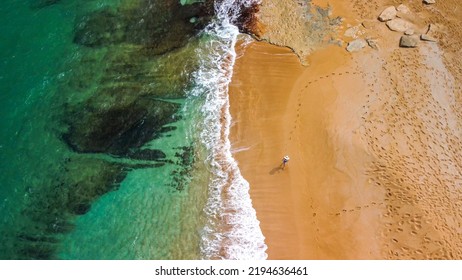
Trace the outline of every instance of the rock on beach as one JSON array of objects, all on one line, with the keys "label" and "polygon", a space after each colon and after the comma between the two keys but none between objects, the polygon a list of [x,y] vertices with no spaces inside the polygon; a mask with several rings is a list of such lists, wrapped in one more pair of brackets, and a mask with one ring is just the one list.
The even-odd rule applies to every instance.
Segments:
[{"label": "rock on beach", "polygon": [[395,9],[399,12],[405,14],[409,14],[411,12],[409,8],[405,5],[403,4],[401,4]]},{"label": "rock on beach", "polygon": [[420,37],[420,38],[422,41],[437,42],[437,39],[434,38],[426,34],[422,34]]},{"label": "rock on beach", "polygon": [[378,19],[383,22],[391,20],[395,18],[397,14],[397,11],[395,7],[394,6],[390,6],[383,11],[382,12],[379,16]]},{"label": "rock on beach", "polygon": [[411,23],[402,19],[398,18],[391,20],[386,22],[387,27],[391,30],[394,31],[401,32],[405,32],[405,31],[410,29],[413,27]]},{"label": "rock on beach", "polygon": [[400,42],[400,47],[409,48],[413,48],[417,47],[419,41],[419,37],[415,35],[409,36],[410,35],[405,35],[401,37]]},{"label": "rock on beach", "polygon": [[367,44],[365,40],[361,39],[357,39],[353,41],[352,41],[348,44],[347,48],[346,48],[348,52],[355,52],[360,50],[364,48]]}]

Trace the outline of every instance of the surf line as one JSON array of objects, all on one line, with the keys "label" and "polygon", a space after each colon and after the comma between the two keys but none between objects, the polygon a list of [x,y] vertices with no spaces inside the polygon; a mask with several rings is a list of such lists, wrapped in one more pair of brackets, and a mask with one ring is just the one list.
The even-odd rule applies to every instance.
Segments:
[{"label": "surf line", "polygon": [[190,94],[204,98],[204,103],[200,110],[203,122],[199,125],[201,141],[207,151],[206,163],[210,172],[207,202],[204,211],[208,218],[201,234],[201,251],[203,259],[223,259],[256,260],[268,258],[266,252],[267,247],[249,194],[249,184],[242,176],[237,164],[232,155],[229,134],[231,123],[231,116],[229,110],[229,103],[228,88],[232,77],[236,56],[235,47],[239,33],[239,29],[236,25],[242,9],[257,4],[256,0],[216,0],[215,5],[215,18],[204,30],[201,35],[205,39],[196,51],[201,60],[199,69],[193,74],[195,85]]}]

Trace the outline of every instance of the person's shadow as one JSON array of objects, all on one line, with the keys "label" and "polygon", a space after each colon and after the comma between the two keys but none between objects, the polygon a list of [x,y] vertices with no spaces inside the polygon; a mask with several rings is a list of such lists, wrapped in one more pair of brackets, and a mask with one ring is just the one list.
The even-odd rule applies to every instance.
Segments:
[{"label": "person's shadow", "polygon": [[280,172],[284,170],[284,166],[282,163],[276,167],[275,167],[268,173],[271,175],[273,175]]}]

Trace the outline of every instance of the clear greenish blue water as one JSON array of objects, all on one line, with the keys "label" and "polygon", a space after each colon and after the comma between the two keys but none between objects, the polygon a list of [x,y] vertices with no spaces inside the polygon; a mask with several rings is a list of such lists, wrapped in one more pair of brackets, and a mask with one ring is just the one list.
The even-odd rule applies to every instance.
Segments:
[{"label": "clear greenish blue water", "polygon": [[229,114],[227,90],[236,56],[234,47],[239,31],[234,24],[242,7],[252,5],[253,1],[221,1],[216,5],[212,0],[196,1],[184,6],[177,0],[5,0],[0,7],[0,100],[0,259],[254,259],[266,258],[264,241],[248,192],[248,183],[243,179],[231,154],[228,137],[231,118]]},{"label": "clear greenish blue water", "polygon": [[[81,18],[92,12],[111,7],[115,8],[135,6],[139,1],[124,1],[106,0],[84,1],[63,0],[51,5],[40,6],[40,1],[30,1],[6,0],[0,5],[1,43],[0,91],[2,120],[0,124],[0,214],[0,259],[143,259],[200,258],[199,245],[200,231],[203,224],[202,210],[206,199],[206,182],[201,182],[200,176],[191,179],[190,170],[200,168],[192,159],[182,163],[181,154],[193,145],[194,137],[188,129],[189,123],[194,117],[192,113],[179,109],[177,121],[168,125],[177,128],[145,144],[141,149],[159,149],[165,154],[165,165],[158,167],[147,166],[131,167],[147,161],[114,156],[110,153],[78,153],[69,147],[62,138],[62,133],[67,125],[67,107],[78,104],[110,84],[102,79],[113,66],[114,60],[106,60],[108,56],[136,48],[132,45],[106,45],[96,48],[90,48],[75,43],[74,34],[76,25]],[[74,183],[79,179],[70,180],[63,177],[76,175],[67,171],[71,168],[85,172],[85,160],[70,167],[66,163],[79,161],[80,157],[102,159],[111,162],[129,162],[128,166],[123,166],[125,177],[114,188],[91,199],[91,208],[82,215],[75,215],[68,207],[72,186],[64,186],[70,181]],[[143,87],[145,81],[129,81],[131,86]],[[185,99],[174,100],[182,107]],[[82,176],[82,180],[92,180],[95,178]],[[104,166],[96,165],[104,173]]]},{"label": "clear greenish blue water", "polygon": [[20,216],[23,208],[28,199],[28,194],[34,191],[33,183],[53,169],[54,161],[62,157],[63,145],[46,131],[50,116],[47,111],[49,107],[54,105],[54,96],[56,92],[56,85],[66,57],[75,50],[73,45],[68,43],[73,23],[69,18],[75,17],[75,10],[54,8],[37,10],[31,9],[29,1],[4,1],[0,8],[2,30],[0,42],[1,54],[0,83],[2,120],[0,124],[0,158],[1,180],[2,184],[0,190],[2,221],[1,225],[3,249],[0,254],[1,258],[20,258],[14,251],[17,233],[27,222]]}]

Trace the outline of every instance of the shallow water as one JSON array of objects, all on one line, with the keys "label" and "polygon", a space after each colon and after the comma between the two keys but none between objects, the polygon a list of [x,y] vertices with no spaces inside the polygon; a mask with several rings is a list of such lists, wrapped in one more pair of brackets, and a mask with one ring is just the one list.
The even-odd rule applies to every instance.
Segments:
[{"label": "shallow water", "polygon": [[[210,194],[218,175],[214,173],[215,155],[205,140],[208,125],[220,126],[220,117],[210,114],[207,104],[215,104],[207,92],[217,88],[196,77],[217,74],[212,71],[220,61],[209,64],[217,57],[216,50],[222,51],[221,60],[233,49],[237,30],[232,28],[232,39],[217,40],[213,31],[200,32],[208,23],[210,16],[201,5],[181,6],[174,0],[97,0],[89,1],[61,0],[57,1],[39,0],[19,1],[7,0],[0,6],[1,42],[0,90],[2,121],[0,125],[0,214],[0,259],[192,259],[209,258],[203,245],[209,236],[210,214]],[[244,214],[250,211],[250,224],[258,225],[248,197],[241,198],[235,204],[243,203]],[[167,21],[171,30],[163,26]],[[218,47],[208,49],[212,43]]]}]

